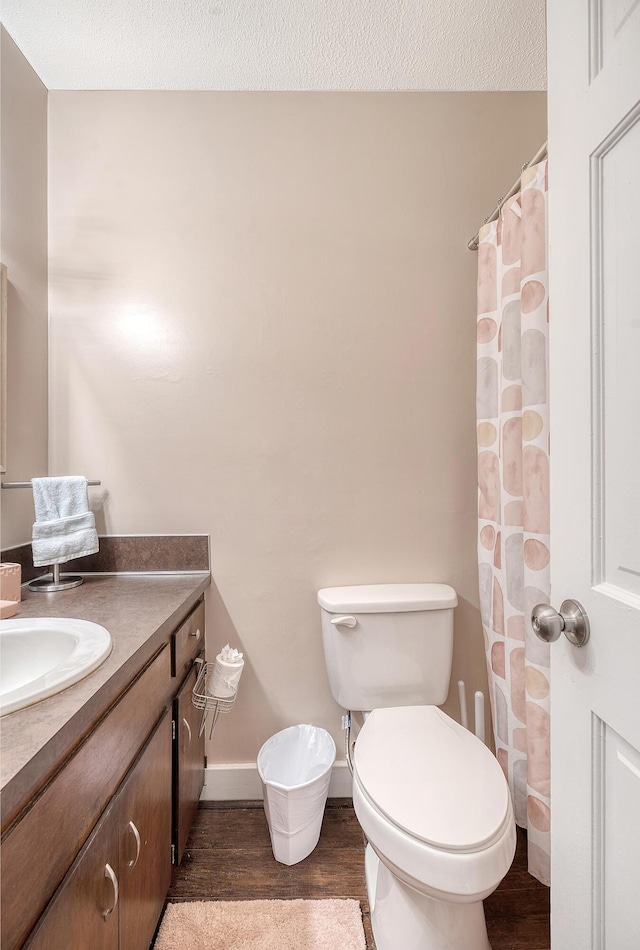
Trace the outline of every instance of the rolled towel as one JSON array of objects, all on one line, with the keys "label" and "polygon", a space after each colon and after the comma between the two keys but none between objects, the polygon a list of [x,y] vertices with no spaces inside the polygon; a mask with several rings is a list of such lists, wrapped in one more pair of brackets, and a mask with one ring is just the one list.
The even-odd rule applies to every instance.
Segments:
[{"label": "rolled towel", "polygon": [[86,478],[82,476],[39,478],[32,480],[36,521],[33,526],[32,540],[33,566],[47,566],[63,563],[71,559],[96,553],[99,549],[94,514],[89,510]]}]

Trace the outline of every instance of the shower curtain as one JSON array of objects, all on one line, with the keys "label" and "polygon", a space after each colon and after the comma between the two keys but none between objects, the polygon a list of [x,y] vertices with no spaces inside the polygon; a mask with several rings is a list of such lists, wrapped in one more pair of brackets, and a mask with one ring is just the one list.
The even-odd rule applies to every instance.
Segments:
[{"label": "shower curtain", "polygon": [[532,606],[549,600],[549,441],[547,352],[548,324],[547,238],[546,234],[547,160],[523,172],[520,193],[504,203],[499,219],[480,229],[478,254],[477,385],[477,417],[479,512],[478,550],[481,612],[487,658],[496,752],[510,787],[517,824],[528,829],[528,870],[543,883],[549,884],[550,773],[549,646],[536,638],[529,623]]}]

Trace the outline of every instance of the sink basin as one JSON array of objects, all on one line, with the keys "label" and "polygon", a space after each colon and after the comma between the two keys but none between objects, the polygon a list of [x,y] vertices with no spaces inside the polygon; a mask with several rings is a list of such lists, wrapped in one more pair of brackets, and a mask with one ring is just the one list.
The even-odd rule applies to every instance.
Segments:
[{"label": "sink basin", "polygon": [[0,621],[0,716],[22,708],[51,696],[72,685],[96,669],[110,654],[112,647],[111,636],[105,628],[93,622],[74,619],[42,619],[12,619]]}]

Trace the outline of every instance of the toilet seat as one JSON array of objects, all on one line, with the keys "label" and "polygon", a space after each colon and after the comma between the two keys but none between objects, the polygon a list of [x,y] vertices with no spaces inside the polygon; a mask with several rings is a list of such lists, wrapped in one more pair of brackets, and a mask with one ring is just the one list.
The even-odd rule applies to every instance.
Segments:
[{"label": "toilet seat", "polygon": [[471,853],[485,850],[502,837],[508,824],[513,821],[509,791],[501,767],[491,752],[478,738],[434,706],[407,706],[375,709],[366,720],[355,745],[354,778],[371,806],[405,835],[438,851],[458,853]]},{"label": "toilet seat", "polygon": [[395,877],[420,893],[451,903],[474,903],[491,894],[510,867],[515,852],[516,832],[511,800],[506,780],[496,759],[480,740],[433,706],[383,708],[372,711],[357,737],[354,756],[353,803],[357,818],[375,853]]}]

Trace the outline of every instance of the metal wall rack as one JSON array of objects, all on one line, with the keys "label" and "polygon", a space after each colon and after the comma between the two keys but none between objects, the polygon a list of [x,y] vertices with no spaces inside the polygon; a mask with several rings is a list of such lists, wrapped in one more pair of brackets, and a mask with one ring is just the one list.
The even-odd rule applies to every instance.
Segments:
[{"label": "metal wall rack", "polygon": [[195,663],[200,665],[200,670],[195,684],[192,691],[192,702],[195,707],[204,711],[199,732],[200,737],[204,731],[210,712],[212,717],[209,733],[210,740],[220,714],[230,712],[233,707],[237,697],[237,690],[231,697],[216,697],[209,693],[207,687],[208,670],[212,665],[200,659],[196,659]]}]

